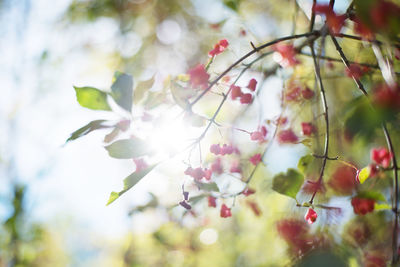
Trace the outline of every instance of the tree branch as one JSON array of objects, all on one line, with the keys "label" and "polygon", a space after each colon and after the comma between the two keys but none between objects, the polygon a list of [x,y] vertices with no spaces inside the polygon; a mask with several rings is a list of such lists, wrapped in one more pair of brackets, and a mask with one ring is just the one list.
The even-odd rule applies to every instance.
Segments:
[{"label": "tree branch", "polygon": [[213,86],[224,76],[228,73],[236,66],[255,53],[263,49],[271,46],[280,42],[290,40],[307,37],[313,37],[315,38],[319,36],[319,31],[311,31],[313,32],[303,33],[305,34],[292,35],[276,39],[276,40],[266,43],[255,48],[240,58],[232,64],[223,72],[209,84],[209,85],[194,101],[189,104],[187,110],[191,110],[194,105],[209,91],[210,91]]}]

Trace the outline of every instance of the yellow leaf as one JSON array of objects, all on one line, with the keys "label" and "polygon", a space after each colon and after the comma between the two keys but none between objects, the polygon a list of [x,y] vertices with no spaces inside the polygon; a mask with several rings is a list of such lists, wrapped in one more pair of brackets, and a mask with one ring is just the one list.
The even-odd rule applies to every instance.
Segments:
[{"label": "yellow leaf", "polygon": [[365,181],[366,180],[370,177],[370,170],[369,166],[366,167],[360,170],[359,175],[358,173],[358,178],[360,182],[360,184],[363,184]]}]

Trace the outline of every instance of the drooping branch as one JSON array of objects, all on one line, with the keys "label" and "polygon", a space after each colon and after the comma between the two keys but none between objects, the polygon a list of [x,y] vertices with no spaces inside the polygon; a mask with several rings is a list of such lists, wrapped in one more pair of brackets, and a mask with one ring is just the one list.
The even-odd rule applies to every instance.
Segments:
[{"label": "drooping branch", "polygon": [[[323,178],[328,158],[329,140],[329,119],[328,108],[324,86],[322,80],[320,71],[320,67],[318,63],[314,48],[314,44],[311,44],[310,47],[313,60],[315,75],[320,88],[321,100],[323,108],[324,114],[323,112],[325,123],[325,142],[323,155],[322,160],[322,164],[319,177],[317,183],[321,185]],[[318,190],[317,188],[313,193],[313,194],[309,202],[311,204],[313,204],[314,199]]]},{"label": "drooping branch", "polygon": [[[394,222],[392,238],[392,263],[395,264],[398,262],[398,202],[399,195],[398,180],[398,168],[396,156],[394,149],[393,142],[386,125],[385,120],[382,123],[382,129],[385,136],[386,141],[389,151],[393,157],[393,164],[394,186],[394,196],[395,200],[394,204],[392,208],[395,217]],[[335,37],[331,35],[331,38],[344,64],[348,68],[349,66],[349,62],[340,45],[337,41]],[[367,98],[370,98],[362,83],[358,78],[353,76],[353,80],[354,80],[357,86]]]}]

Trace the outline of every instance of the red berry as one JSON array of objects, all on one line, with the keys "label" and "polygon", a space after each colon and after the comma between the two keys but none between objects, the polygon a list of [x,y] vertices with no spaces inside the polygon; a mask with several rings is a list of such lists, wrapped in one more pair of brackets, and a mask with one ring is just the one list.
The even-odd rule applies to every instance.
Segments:
[{"label": "red berry", "polygon": [[250,207],[253,212],[255,216],[259,216],[261,215],[261,211],[257,203],[253,201],[247,201],[246,204]]},{"label": "red berry", "polygon": [[261,162],[261,154],[258,153],[258,154],[253,155],[249,160],[252,164],[256,166],[257,164]]},{"label": "red berry", "polygon": [[242,94],[240,98],[240,103],[243,104],[248,104],[252,102],[252,95],[249,93],[245,93],[247,94]]},{"label": "red berry", "polygon": [[231,211],[230,207],[229,209],[225,204],[222,204],[220,212],[220,216],[223,218],[231,217],[232,216]]},{"label": "red berry", "polygon": [[210,147],[210,152],[216,155],[219,155],[221,153],[221,149],[219,145],[217,144],[212,144]]},{"label": "red berry", "polygon": [[313,224],[316,220],[318,216],[316,212],[311,208],[310,207],[305,215],[305,219],[309,224]]},{"label": "red berry", "polygon": [[256,191],[253,189],[247,187],[247,189],[246,187],[242,193],[243,195],[248,196],[255,193]]},{"label": "red berry", "polygon": [[345,74],[349,77],[351,78],[360,79],[363,75],[364,73],[360,66],[357,64],[351,64],[348,69],[347,67],[345,70]]},{"label": "red berry", "polygon": [[308,100],[314,97],[314,93],[315,95],[314,91],[307,87],[306,88],[305,90],[304,88],[301,92],[301,93],[303,97],[303,98]]},{"label": "red berry", "polygon": [[351,206],[352,204],[353,208],[355,214],[364,215],[374,210],[375,200],[371,199],[362,198],[354,197],[351,201]]},{"label": "red berry", "polygon": [[283,130],[278,133],[278,140],[280,144],[292,143],[296,143],[298,142],[298,138],[291,129],[286,129],[288,130]]},{"label": "red berry", "polygon": [[240,162],[238,161],[233,161],[230,168],[230,172],[233,173],[241,173],[242,169],[241,171]]},{"label": "red berry", "polygon": [[204,171],[204,177],[206,180],[210,180],[212,175],[212,171],[211,169],[207,169],[207,167]]},{"label": "red berry", "polygon": [[310,136],[314,133],[316,132],[316,130],[315,126],[311,123],[302,122],[301,124],[302,128],[303,135]]},{"label": "red berry", "polygon": [[257,80],[253,78],[249,81],[249,85],[248,83],[247,88],[248,88],[252,91],[255,91],[256,89],[257,84]]},{"label": "red berry", "polygon": [[216,43],[213,49],[208,52],[210,53],[208,53],[210,57],[213,57],[221,53],[227,48],[229,44],[227,40],[226,39],[222,39],[224,40],[220,40],[217,44]]},{"label": "red berry", "polygon": [[225,154],[229,155],[233,153],[234,151],[234,147],[231,145],[224,144],[221,149],[221,155],[227,155]]},{"label": "red berry", "polygon": [[289,87],[286,93],[285,94],[285,101],[291,101],[295,102],[300,100],[301,94],[301,88],[299,86],[295,86],[293,87]]},{"label": "red berry", "polygon": [[233,84],[231,86],[231,96],[232,100],[236,100],[235,99],[242,96],[243,94],[240,87]]},{"label": "red berry", "polygon": [[139,159],[133,159],[133,160],[135,164],[136,168],[135,172],[138,172],[142,170],[147,168],[148,166],[148,164],[144,161],[145,160],[141,158]]},{"label": "red berry", "polygon": [[386,148],[381,148],[377,149],[372,149],[371,154],[371,159],[377,163],[379,165],[385,168],[388,168],[390,165],[391,160],[393,156]]},{"label": "red berry", "polygon": [[357,186],[357,182],[356,178],[357,172],[356,170],[348,166],[341,166],[336,169],[328,182],[328,185],[337,193],[343,195],[348,195],[352,193],[356,187]]},{"label": "red berry", "polygon": [[216,207],[216,198],[211,196],[208,196],[208,206],[211,207]]},{"label": "red berry", "polygon": [[344,25],[347,17],[344,13],[344,15],[338,15],[335,13],[330,5],[322,4],[318,4],[313,6],[313,11],[317,14],[324,14],[326,17],[326,22],[330,31],[330,32],[335,33],[335,34],[340,33],[341,29]]},{"label": "red berry", "polygon": [[211,166],[211,171],[214,173],[220,174],[224,171],[223,170],[221,163],[221,158],[216,158],[212,165]]},{"label": "red berry", "polygon": [[259,131],[254,131],[256,132],[253,132],[250,134],[251,140],[255,141],[259,141],[260,142],[264,141],[264,137],[263,133]]},{"label": "red berry", "polygon": [[278,43],[272,47],[273,50],[280,54],[280,58],[278,58],[278,62],[283,68],[294,66],[300,63],[300,61],[295,57],[297,52],[296,51],[293,45],[294,44],[290,44]]},{"label": "red berry", "polygon": [[200,64],[195,67],[189,70],[188,73],[190,77],[190,78],[189,82],[192,87],[197,88],[206,89],[208,86],[208,80],[210,76],[206,71],[204,65]]}]

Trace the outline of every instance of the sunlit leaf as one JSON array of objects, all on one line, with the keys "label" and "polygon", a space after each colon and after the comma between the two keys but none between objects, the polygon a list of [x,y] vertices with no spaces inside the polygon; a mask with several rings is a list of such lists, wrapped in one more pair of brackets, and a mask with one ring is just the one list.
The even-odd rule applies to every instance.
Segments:
[{"label": "sunlit leaf", "polygon": [[281,173],[277,175],[273,178],[273,182],[272,189],[277,192],[281,194],[286,195],[295,199],[298,192],[304,181],[304,177],[301,173],[294,169],[288,169],[287,173]]},{"label": "sunlit leaf", "polygon": [[364,168],[359,172],[358,178],[360,183],[362,184],[369,178],[370,174],[370,167],[368,166]]},{"label": "sunlit leaf", "polygon": [[164,91],[160,91],[154,92],[150,91],[147,95],[146,102],[145,100],[144,105],[145,109],[152,109],[164,103],[166,98],[166,94]]},{"label": "sunlit leaf", "polygon": [[133,102],[134,104],[138,104],[143,98],[147,90],[148,91],[153,85],[155,80],[154,75],[151,79],[144,81],[140,81],[137,85],[133,93]]},{"label": "sunlit leaf", "polygon": [[71,134],[71,136],[65,141],[68,142],[74,140],[88,134],[89,133],[95,130],[104,128],[108,128],[111,127],[103,124],[107,120],[96,120],[90,122],[86,125],[77,130]]},{"label": "sunlit leaf", "polygon": [[117,127],[116,126],[113,130],[104,137],[104,141],[105,143],[109,143],[113,141],[119,134],[120,133],[120,129]]},{"label": "sunlit leaf", "polygon": [[234,11],[236,11],[237,12],[239,7],[240,1],[241,0],[224,0],[223,3],[228,7]]},{"label": "sunlit leaf", "polygon": [[215,192],[219,192],[219,189],[216,183],[196,183],[201,190]]},{"label": "sunlit leaf", "polygon": [[386,203],[375,203],[374,208],[376,210],[390,210],[392,209],[391,205],[390,205]]},{"label": "sunlit leaf", "polygon": [[297,166],[299,171],[304,174],[307,169],[314,159],[314,157],[313,156],[308,154],[300,158],[300,159]]},{"label": "sunlit leaf", "polygon": [[110,196],[106,205],[108,205],[115,201],[119,196],[120,196],[118,192],[112,191],[114,192],[111,192]]},{"label": "sunlit leaf", "polygon": [[133,77],[130,75],[123,73],[119,72],[115,72],[114,77],[114,81],[111,87],[112,92],[111,93],[112,98],[114,99],[117,104],[126,110],[130,112],[132,108],[133,88]]},{"label": "sunlit leaf", "polygon": [[116,141],[113,143],[105,147],[111,157],[121,159],[129,159],[145,155],[149,153],[150,153],[150,149],[148,148],[148,144],[142,140],[137,138],[133,139],[124,139]]},{"label": "sunlit leaf", "polygon": [[381,201],[385,202],[386,200],[383,194],[375,191],[361,191],[363,192],[359,192],[357,195],[358,198],[372,199],[377,201]]},{"label": "sunlit leaf", "polygon": [[171,93],[174,100],[182,109],[187,109],[187,107],[189,103],[188,99],[192,96],[193,96],[193,91],[183,87],[177,83],[173,81],[171,81],[170,86]]},{"label": "sunlit leaf", "polygon": [[106,205],[109,205],[130,189],[135,185],[151,171],[153,170],[156,165],[155,163],[154,165],[150,166],[147,168],[141,171],[133,173],[124,179],[124,185],[123,189],[119,192],[111,192],[109,199]]},{"label": "sunlit leaf", "polygon": [[98,89],[91,87],[74,87],[75,90],[78,103],[83,107],[85,107],[94,110],[111,110],[111,109],[107,101],[107,93],[104,92]]},{"label": "sunlit leaf", "polygon": [[305,146],[311,149],[312,147],[312,139],[308,138],[304,138],[306,139],[301,140],[301,143]]}]

